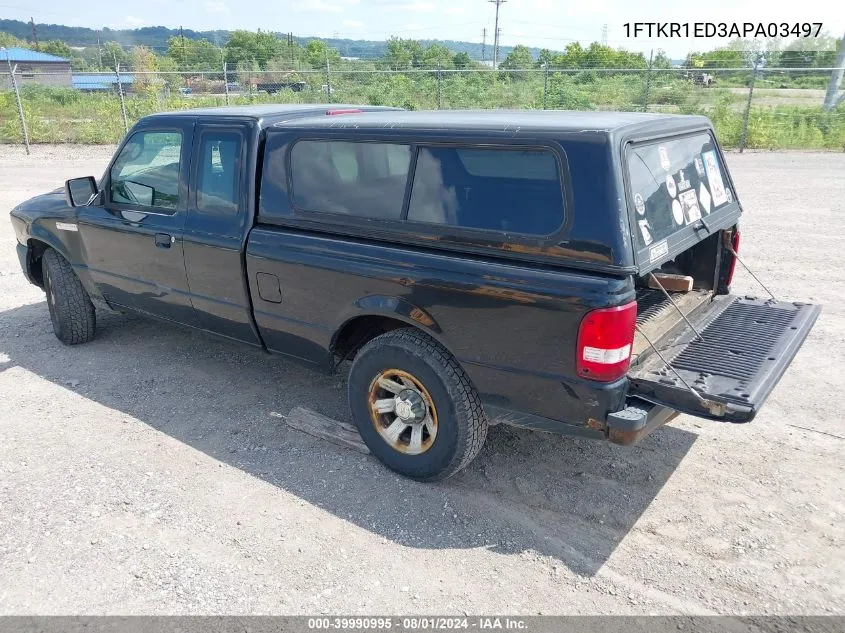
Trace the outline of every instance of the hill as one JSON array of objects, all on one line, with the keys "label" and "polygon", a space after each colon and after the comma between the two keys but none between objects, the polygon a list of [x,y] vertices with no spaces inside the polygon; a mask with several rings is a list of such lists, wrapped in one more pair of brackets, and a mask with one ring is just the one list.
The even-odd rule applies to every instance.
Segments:
[{"label": "hill", "polygon": [[[160,53],[166,50],[168,38],[180,35],[180,30],[159,26],[134,29],[117,30],[106,27],[99,30],[99,43],[113,41],[125,46],[144,45]],[[37,24],[36,29],[40,41],[59,40],[73,47],[89,47],[96,46],[98,41],[98,33],[95,29],[52,24]],[[330,46],[336,48],[343,56],[372,59],[382,57],[386,50],[386,41],[325,38],[320,38]],[[482,43],[450,40],[420,40],[425,47],[436,42],[455,52],[465,52],[474,60],[482,60]],[[31,40],[32,31],[29,23],[16,20],[0,19],[0,31],[8,33],[20,39]],[[230,38],[231,30],[199,31],[184,29],[184,37],[191,39],[206,39],[218,45],[223,45]],[[302,45],[315,38],[311,36],[294,38]],[[500,56],[502,60],[510,52],[511,47],[502,46]],[[492,46],[488,44],[486,54],[488,60],[492,54]],[[535,58],[541,50],[537,48],[531,48],[532,53]],[[286,36],[281,33],[276,34],[281,37]]]}]

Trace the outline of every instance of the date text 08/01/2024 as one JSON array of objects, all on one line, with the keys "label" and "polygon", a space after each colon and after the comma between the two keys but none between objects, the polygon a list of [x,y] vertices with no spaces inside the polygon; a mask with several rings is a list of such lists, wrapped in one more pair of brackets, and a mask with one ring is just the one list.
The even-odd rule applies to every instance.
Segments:
[{"label": "date text 08/01/2024", "polygon": [[687,23],[673,22],[637,22],[623,24],[627,37],[669,38],[673,37],[686,38],[692,37],[703,38],[717,37],[721,38],[730,37],[818,37],[822,31],[823,23],[748,23],[724,23],[702,22]]}]

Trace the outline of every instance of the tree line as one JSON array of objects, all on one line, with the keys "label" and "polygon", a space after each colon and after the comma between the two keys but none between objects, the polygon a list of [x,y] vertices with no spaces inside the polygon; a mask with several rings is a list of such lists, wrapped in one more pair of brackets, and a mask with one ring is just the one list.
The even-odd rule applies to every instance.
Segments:
[{"label": "tree line", "polygon": [[[384,53],[376,59],[342,59],[340,51],[321,39],[311,39],[304,43],[293,37],[281,37],[271,32],[238,30],[230,33],[224,44],[219,45],[205,38],[170,36],[163,47],[126,46],[114,41],[107,41],[98,46],[71,47],[66,42],[56,39],[39,42],[36,49],[46,53],[69,59],[74,71],[112,71],[117,62],[123,70],[177,72],[217,72],[225,62],[230,70],[239,72],[266,71],[324,70],[327,66],[344,69],[377,70],[461,70],[484,67],[465,51],[455,51],[443,43],[393,37],[384,44]],[[745,42],[738,40],[722,48],[706,52],[691,52],[681,64],[690,69],[747,68],[757,64],[762,67],[828,68],[835,63],[837,46],[843,45],[834,39],[824,37],[810,50],[798,40],[785,47],[777,40]],[[521,44],[511,48],[500,62],[499,68],[519,78],[517,71],[532,69],[622,69],[671,68],[673,63],[662,50],[656,50],[649,60],[643,53],[605,46],[595,42],[586,47],[575,41],[560,51],[533,49]],[[0,46],[36,48],[34,44],[0,31]]]}]

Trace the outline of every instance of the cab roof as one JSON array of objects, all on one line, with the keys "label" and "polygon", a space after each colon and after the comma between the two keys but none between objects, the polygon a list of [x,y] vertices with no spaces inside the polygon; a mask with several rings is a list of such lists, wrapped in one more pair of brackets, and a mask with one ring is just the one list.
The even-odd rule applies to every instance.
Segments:
[{"label": "cab roof", "polygon": [[222,118],[234,118],[251,120],[257,122],[262,127],[282,122],[294,117],[307,117],[312,119],[326,116],[330,111],[359,110],[365,112],[398,110],[398,108],[352,104],[268,104],[264,105],[228,106],[190,109],[150,114],[146,119],[179,117]]},{"label": "cab roof", "polygon": [[258,127],[295,128],[350,129],[376,134],[391,130],[420,131],[443,131],[477,133],[493,133],[517,138],[525,134],[548,134],[585,137],[583,135],[604,136],[664,135],[711,127],[707,117],[633,112],[531,110],[450,110],[410,111],[399,108],[353,104],[325,104],[276,104],[203,108],[151,114],[145,120],[169,117],[231,118],[255,121]]},{"label": "cab roof", "polygon": [[413,131],[461,131],[502,133],[518,137],[521,132],[578,134],[591,133],[602,135],[623,135],[639,132],[671,133],[677,131],[710,127],[710,121],[704,116],[671,115],[652,113],[589,111],[497,110],[449,110],[427,111],[382,110],[378,111],[327,117],[305,117],[278,123],[274,127],[313,128],[349,128],[376,133],[389,129],[399,129]]}]

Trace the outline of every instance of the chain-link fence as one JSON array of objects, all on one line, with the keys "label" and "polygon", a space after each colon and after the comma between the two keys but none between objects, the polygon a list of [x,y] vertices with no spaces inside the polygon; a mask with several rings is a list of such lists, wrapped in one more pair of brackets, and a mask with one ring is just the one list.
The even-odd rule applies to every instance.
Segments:
[{"label": "chain-link fence", "polygon": [[223,68],[206,72],[146,72],[120,71],[105,73],[22,73],[10,65],[8,72],[0,74],[0,143],[116,143],[138,118],[154,112],[212,106],[280,103],[338,103],[398,106],[410,109],[550,109],[639,111],[706,115],[712,120],[724,147],[780,149],[792,148],[845,150],[845,104],[827,111],[822,106],[832,69],[786,68],[667,69],[551,68],[524,70],[485,69],[357,70],[242,71]]}]

